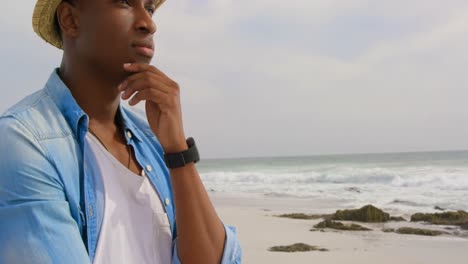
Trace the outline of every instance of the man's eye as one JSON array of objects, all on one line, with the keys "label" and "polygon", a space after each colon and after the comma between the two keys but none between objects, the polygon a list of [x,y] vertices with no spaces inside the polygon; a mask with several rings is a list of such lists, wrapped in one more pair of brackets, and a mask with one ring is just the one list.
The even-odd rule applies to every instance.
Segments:
[{"label": "man's eye", "polygon": [[129,1],[127,0],[120,0],[117,2],[124,4],[129,5]]},{"label": "man's eye", "polygon": [[150,13],[150,15],[153,15],[155,11],[155,8],[153,7],[148,7],[145,9],[149,12],[147,13]]}]

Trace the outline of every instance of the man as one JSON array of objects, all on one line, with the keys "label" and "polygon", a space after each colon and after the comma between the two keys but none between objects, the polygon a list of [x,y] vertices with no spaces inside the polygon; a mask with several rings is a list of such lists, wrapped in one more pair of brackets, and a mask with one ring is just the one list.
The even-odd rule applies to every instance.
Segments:
[{"label": "man", "polygon": [[[241,251],[235,228],[224,225],[218,217],[208,197],[194,163],[199,159],[193,139],[187,140],[183,129],[179,85],[150,63],[154,53],[153,36],[157,29],[151,17],[164,0],[37,0],[33,16],[33,27],[40,37],[64,51],[60,68],[54,69],[43,89],[27,97],[4,113],[0,118],[0,238],[0,263],[241,263]],[[146,114],[139,115],[120,102],[129,98],[131,107],[141,102],[145,104]]]}]

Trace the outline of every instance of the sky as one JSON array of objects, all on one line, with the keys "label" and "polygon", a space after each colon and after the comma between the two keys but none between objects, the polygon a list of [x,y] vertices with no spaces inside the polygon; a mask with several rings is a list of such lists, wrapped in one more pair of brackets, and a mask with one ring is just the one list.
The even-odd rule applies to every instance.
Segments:
[{"label": "sky", "polygon": [[[185,134],[195,138],[202,158],[219,158],[310,155],[450,150],[468,149],[468,44],[468,1],[464,0],[290,0],[251,0],[247,1],[215,0],[166,0],[153,17],[158,28],[155,36],[156,54],[152,64],[180,84]],[[53,69],[60,65],[61,51],[47,44],[32,32],[31,19],[35,0],[4,1],[0,18],[0,47],[2,90],[0,98],[0,113],[25,96],[42,88]]]}]

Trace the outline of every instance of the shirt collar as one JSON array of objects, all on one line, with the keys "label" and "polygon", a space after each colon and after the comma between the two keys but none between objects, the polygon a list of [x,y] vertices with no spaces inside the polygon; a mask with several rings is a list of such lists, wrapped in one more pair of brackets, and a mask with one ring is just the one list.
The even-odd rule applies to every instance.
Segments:
[{"label": "shirt collar", "polygon": [[[55,103],[72,129],[73,134],[79,135],[80,129],[88,130],[89,118],[87,114],[83,111],[76,101],[68,87],[67,87],[58,74],[59,68],[54,69],[45,85],[45,90]],[[121,115],[125,131],[130,131],[137,140],[141,141],[141,136],[138,132],[138,130],[127,114],[128,109],[126,109],[120,102],[118,109]]]},{"label": "shirt collar", "polygon": [[73,134],[78,135],[80,122],[84,122],[84,127],[87,131],[89,119],[85,112],[83,111],[76,101],[68,88],[58,75],[58,68],[54,69],[47,82],[45,86],[45,90],[55,103],[65,118],[72,130]]},{"label": "shirt collar", "polygon": [[141,130],[137,128],[135,124],[132,120],[133,119],[129,117],[128,112],[130,112],[130,110],[122,105],[122,103],[120,103],[118,108],[121,115],[123,124],[125,131],[130,131],[136,140],[141,141],[142,135],[138,132]]}]

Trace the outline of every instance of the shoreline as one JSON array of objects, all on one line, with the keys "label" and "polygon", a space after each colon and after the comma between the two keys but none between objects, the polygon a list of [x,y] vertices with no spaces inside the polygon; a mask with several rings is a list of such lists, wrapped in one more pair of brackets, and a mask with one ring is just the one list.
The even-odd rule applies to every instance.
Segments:
[{"label": "shoreline", "polygon": [[[406,263],[410,264],[419,263],[465,263],[468,258],[468,238],[444,235],[435,237],[429,237],[414,235],[406,235],[382,232],[383,228],[407,226],[437,229],[444,229],[446,226],[437,226],[408,222],[366,223],[358,223],[374,230],[370,231],[339,231],[327,229],[323,232],[319,231],[313,232],[308,230],[323,219],[309,220],[282,218],[273,215],[287,213],[310,213],[319,214],[334,213],[337,209],[341,209],[343,201],[335,200],[300,199],[288,197],[268,197],[260,194],[226,193],[209,192],[210,197],[221,219],[225,224],[236,226],[243,251],[243,263],[270,263],[274,264],[287,263],[347,263],[351,262],[356,263]],[[268,252],[269,247],[290,245],[295,243],[303,243],[328,249],[328,252],[313,251],[309,252]]]}]

